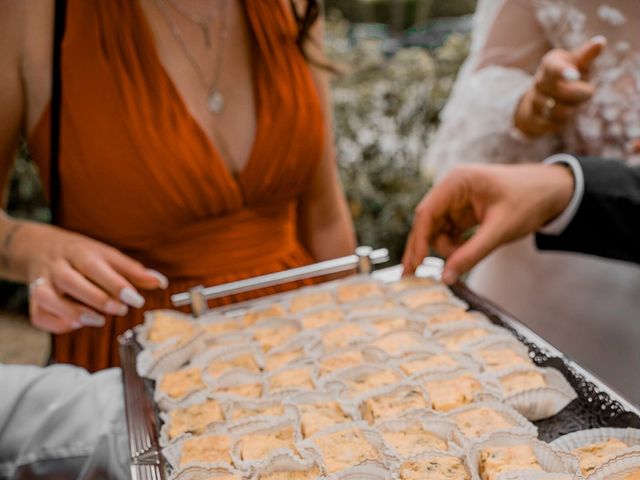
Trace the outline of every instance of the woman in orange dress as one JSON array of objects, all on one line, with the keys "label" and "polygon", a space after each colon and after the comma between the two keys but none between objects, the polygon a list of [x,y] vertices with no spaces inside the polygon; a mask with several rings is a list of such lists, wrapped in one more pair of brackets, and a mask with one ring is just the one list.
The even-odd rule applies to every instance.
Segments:
[{"label": "woman in orange dress", "polygon": [[[315,0],[294,5],[285,0],[68,0],[60,67],[62,86],[59,145],[59,215],[57,227],[15,220],[5,215],[0,219],[0,276],[31,284],[31,322],[54,334],[53,359],[95,370],[118,364],[116,336],[142,321],[142,309],[170,308],[170,295],[200,284],[212,285],[294,267],[350,253],[354,245],[353,230],[336,171],[325,73],[308,58],[321,58],[321,21],[312,22]],[[53,1],[2,0],[0,23],[0,179],[4,184],[20,134],[24,135],[46,185],[49,179]]]}]

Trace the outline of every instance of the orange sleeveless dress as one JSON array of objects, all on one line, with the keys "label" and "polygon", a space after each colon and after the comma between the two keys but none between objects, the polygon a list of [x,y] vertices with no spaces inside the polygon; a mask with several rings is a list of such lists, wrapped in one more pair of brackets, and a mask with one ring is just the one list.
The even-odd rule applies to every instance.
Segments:
[{"label": "orange sleeveless dress", "polygon": [[[294,42],[298,27],[280,0],[242,0],[243,7],[253,38],[252,55],[257,124],[255,141],[246,168],[234,178],[199,124],[192,117],[158,57],[151,31],[137,0],[68,1],[67,25],[62,45],[63,94],[59,164],[61,181],[60,226],[106,243],[170,277],[170,287],[164,291],[141,292],[146,296],[145,309],[170,308],[170,295],[197,285],[213,285],[303,265],[313,260],[297,238],[296,204],[322,154],[324,126],[320,102],[308,65]],[[142,321],[142,311],[132,309],[125,318],[109,318],[104,328],[88,328],[54,337],[54,361],[80,365],[93,371],[119,364],[116,336]],[[50,113],[47,109],[29,138],[30,151],[47,185]],[[277,291],[271,289],[254,294],[222,299],[220,304]]]}]

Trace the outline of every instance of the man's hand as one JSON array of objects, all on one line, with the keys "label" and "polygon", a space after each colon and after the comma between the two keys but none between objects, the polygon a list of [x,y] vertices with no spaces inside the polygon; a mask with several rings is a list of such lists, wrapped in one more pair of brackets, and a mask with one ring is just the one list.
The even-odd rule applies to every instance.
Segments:
[{"label": "man's hand", "polygon": [[[416,208],[413,226],[407,242],[403,259],[404,273],[412,273],[428,254],[431,245],[440,254],[448,258],[442,278],[448,284],[454,284],[460,275],[469,270],[497,247],[536,231],[560,214],[570,202],[574,187],[574,179],[570,170],[560,165],[529,164],[514,166],[465,166],[454,170],[427,194]],[[479,226],[474,235],[466,241],[465,234],[474,226]]]}]

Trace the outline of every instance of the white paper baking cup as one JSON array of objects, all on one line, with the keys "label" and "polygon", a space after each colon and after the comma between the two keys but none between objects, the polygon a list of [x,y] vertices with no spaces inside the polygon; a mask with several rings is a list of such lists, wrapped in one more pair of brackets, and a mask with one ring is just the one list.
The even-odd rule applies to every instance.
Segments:
[{"label": "white paper baking cup", "polygon": [[436,316],[432,315],[424,318],[422,322],[425,326],[425,331],[434,334],[448,331],[454,329],[467,327],[472,328],[477,326],[494,325],[486,316],[479,312],[471,311],[465,311],[465,318],[449,321],[445,323],[433,323]]},{"label": "white paper baking cup", "polygon": [[[469,306],[460,300],[453,294],[449,288],[443,285],[433,286],[435,287],[421,288],[419,287],[407,289],[398,294],[394,297],[398,304],[412,311],[418,311],[422,308],[429,307],[436,305],[447,304],[457,306],[465,309]],[[413,299],[421,294],[438,296],[431,299],[425,299],[420,303],[416,303],[420,301]]]},{"label": "white paper baking cup", "polygon": [[[336,350],[319,357],[316,362],[316,378],[326,380],[334,376],[347,369],[368,363],[374,363],[377,357],[373,356],[364,349],[347,347],[347,348]],[[335,368],[327,369],[326,365],[323,367],[323,362],[328,361],[335,358],[339,359],[351,353],[360,354],[363,361],[356,364],[342,364]]]},{"label": "white paper baking cup", "polygon": [[[269,424],[291,420],[295,420],[295,412],[287,409],[279,398],[261,398],[252,400],[228,400],[223,403],[223,408],[227,422],[228,429],[233,432],[242,431],[253,428],[257,428],[262,425]],[[239,409],[245,409],[258,410],[262,408],[273,407],[277,407],[282,406],[282,415],[273,415],[259,414],[238,418],[234,418],[234,412]]]},{"label": "white paper baking cup", "polygon": [[403,277],[399,280],[389,283],[387,288],[391,292],[396,294],[403,291],[416,288],[431,288],[444,285],[439,280],[431,276],[419,276],[411,275]]},{"label": "white paper baking cup", "polygon": [[348,314],[351,319],[357,319],[358,317],[385,312],[389,312],[401,309],[391,298],[385,297],[380,297],[382,298],[367,299],[360,301],[342,305],[341,306]]},{"label": "white paper baking cup", "polygon": [[289,458],[285,457],[281,457],[273,459],[272,463],[264,466],[251,472],[250,480],[262,480],[271,474],[283,472],[303,472],[316,473],[316,478],[320,478],[320,467],[312,461],[305,459],[305,465],[302,469],[300,462],[291,462]]},{"label": "white paper baking cup", "polygon": [[[515,338],[497,338],[493,337],[475,343],[469,353],[473,359],[479,363],[486,370],[486,365],[479,353],[480,351],[491,350],[498,350],[509,349],[515,352],[517,355],[530,362],[530,367],[535,367],[535,365],[529,354],[529,349]],[[502,369],[495,369],[487,370],[489,372],[498,372],[514,367],[512,366],[506,366]]]},{"label": "white paper baking cup", "polygon": [[272,299],[266,299],[266,300],[255,303],[243,313],[241,317],[243,324],[247,327],[253,326],[258,322],[265,320],[269,320],[282,318],[286,318],[288,315],[288,310],[287,305],[282,302]]},{"label": "white paper baking cup", "polygon": [[215,480],[218,478],[227,478],[231,476],[235,479],[239,480],[243,479],[242,472],[234,470],[232,467],[224,468],[220,467],[214,468],[199,466],[190,466],[182,469],[176,470],[169,475],[169,480]]},{"label": "white paper baking cup", "polygon": [[390,397],[401,396],[413,392],[418,392],[424,400],[425,406],[421,408],[415,408],[404,410],[398,415],[393,415],[385,418],[375,419],[375,424],[395,418],[402,418],[409,417],[413,418],[428,415],[432,412],[430,408],[430,403],[428,394],[420,385],[414,384],[408,379],[393,385],[377,388],[354,398],[354,402],[359,406],[360,418],[365,419],[365,412],[367,401],[382,397]]},{"label": "white paper baking cup", "polygon": [[414,319],[411,312],[396,309],[385,312],[378,312],[375,314],[370,314],[350,315],[347,320],[364,324],[373,330],[378,337],[401,330],[408,330],[421,334],[424,329],[422,323]]},{"label": "white paper baking cup", "polygon": [[[446,351],[440,346],[434,343],[429,343],[427,347],[428,351],[408,354],[392,360],[392,364],[398,367],[406,375],[415,378],[432,373],[452,371],[464,369],[476,373],[481,373],[481,366],[469,356],[459,352],[454,352]],[[413,372],[405,371],[401,366],[413,361],[426,360],[437,355],[445,355],[455,362],[455,365],[447,365],[433,366]]]},{"label": "white paper baking cup", "polygon": [[[170,415],[179,409],[183,409],[207,402],[211,400],[217,401],[206,396],[204,398],[201,396],[194,396],[182,402],[179,407],[172,407],[171,410],[161,411],[159,414],[162,424],[160,431],[159,441],[161,446],[165,446],[178,441],[184,437],[192,436],[192,432],[184,432],[173,438],[169,438],[169,432],[171,425]],[[204,433],[223,430],[226,428],[226,422],[225,405],[218,401],[221,410],[222,416],[221,420],[212,422],[206,425],[202,425]]]},{"label": "white paper baking cup", "polygon": [[623,456],[610,460],[595,470],[592,474],[587,477],[590,480],[625,480],[630,474],[640,472],[640,453],[634,451]]},{"label": "white paper baking cup", "polygon": [[[336,301],[340,304],[349,304],[367,299],[368,300],[376,298],[384,298],[386,293],[385,284],[375,279],[368,275],[356,275],[339,280],[333,285],[336,293]],[[364,296],[358,297],[359,298],[346,299],[341,293],[343,289],[347,289],[358,285],[370,285],[375,286],[376,290],[368,293]]]},{"label": "white paper baking cup", "polygon": [[[324,378],[319,380],[319,385],[321,389],[338,390],[350,400],[357,402],[361,398],[367,395],[373,394],[381,388],[383,392],[387,388],[406,383],[407,378],[400,370],[391,365],[367,364],[357,366],[345,369],[325,380]],[[397,382],[379,387],[373,387],[369,390],[360,392],[354,392],[349,385],[349,381],[357,380],[367,376],[383,372],[388,371],[397,377]],[[342,385],[346,387],[348,391],[344,391]]]},{"label": "white paper baking cup", "polygon": [[375,463],[370,462],[364,464],[349,468],[331,475],[321,478],[324,480],[390,480],[393,478],[391,469]]},{"label": "white paper baking cup", "polygon": [[[136,334],[136,339],[141,346],[145,349],[152,349],[157,348],[163,345],[168,345],[175,344],[182,336],[191,337],[197,335],[199,330],[198,325],[194,320],[194,318],[184,313],[178,311],[165,309],[144,312],[143,323],[134,327]],[[153,327],[154,323],[159,315],[174,319],[177,323],[189,325],[192,330],[167,339],[162,342],[152,342],[149,338],[150,332]]]},{"label": "white paper baking cup", "polygon": [[[534,437],[537,437],[538,433],[537,427],[518,412],[509,406],[501,402],[495,401],[484,401],[470,404],[448,412],[440,417],[443,419],[452,423],[455,427],[452,433],[452,440],[465,449],[469,449],[473,444],[485,441],[494,434],[499,433],[520,433]],[[505,429],[498,429],[475,438],[466,436],[456,422],[455,417],[461,413],[473,410],[479,408],[489,408],[499,413],[512,423],[513,427]]]},{"label": "white paper baking cup", "polygon": [[[488,438],[471,446],[467,454],[468,463],[471,469],[472,477],[473,480],[482,480],[479,471],[479,463],[481,456],[481,452],[488,447],[502,447],[515,446],[527,444],[531,446],[537,459],[543,471],[548,473],[578,475],[578,463],[576,457],[558,452],[551,447],[546,443],[541,441],[530,435],[504,432],[500,432],[492,435]],[[522,479],[527,478],[528,472],[521,470],[517,472],[517,478]]]},{"label": "white paper baking cup", "polygon": [[[325,305],[323,306],[311,308],[295,315],[305,331],[327,328],[333,325],[339,324],[346,320],[347,314],[341,306],[337,305]],[[322,314],[331,313],[331,315],[327,318],[321,319]],[[339,318],[330,318],[334,316],[339,316]],[[316,315],[318,318],[314,319],[312,318]]]},{"label": "white paper baking cup", "polygon": [[[383,362],[392,358],[397,358],[412,353],[428,351],[429,345],[427,340],[419,333],[414,330],[397,330],[386,334],[369,342],[365,349],[375,352],[378,361]],[[391,342],[391,345],[384,345],[384,342]],[[395,339],[395,346],[393,344]]]},{"label": "white paper baking cup", "polygon": [[[498,381],[502,378],[510,374],[522,372],[524,373],[533,371],[542,373],[547,384],[547,387],[537,388],[521,392],[508,396],[504,394],[504,401],[530,420],[534,421],[543,419],[555,415],[563,409],[570,403],[577,398],[577,394],[562,374],[554,368],[541,368],[516,367],[501,372],[495,376]],[[486,376],[491,376],[487,372]]]},{"label": "white paper baking cup", "polygon": [[161,410],[166,411],[199,402],[207,398],[209,391],[209,387],[202,377],[202,367],[188,365],[183,369],[199,368],[201,371],[201,378],[203,382],[203,386],[201,388],[189,390],[183,395],[179,397],[171,397],[168,393],[161,390],[161,384],[164,376],[173,372],[168,372],[161,375],[158,378],[155,385],[154,396],[154,400]]},{"label": "white paper baking cup", "polygon": [[[384,434],[390,432],[403,432],[418,424],[425,431],[434,435],[446,443],[447,448],[442,451],[455,453],[459,455],[463,452],[458,445],[452,441],[452,435],[455,428],[454,424],[443,419],[434,416],[425,415],[421,416],[412,416],[387,420],[376,424],[373,428],[382,434],[384,441]],[[399,451],[390,443],[385,441],[388,447],[394,454],[398,458],[406,459],[432,450],[440,452],[440,449],[427,449],[421,452],[409,453]]]},{"label": "white paper baking cup", "polygon": [[[472,470],[469,465],[467,456],[463,452],[455,451],[446,452],[437,450],[430,450],[419,454],[410,456],[402,459],[402,461],[397,464],[397,470],[395,478],[399,478],[402,468],[405,463],[413,461],[426,460],[428,461],[435,457],[451,457],[459,459],[471,477],[472,473]],[[427,476],[424,480],[428,480]]]},{"label": "white paper baking cup", "polygon": [[[366,325],[358,323],[343,322],[334,326],[332,326],[322,330],[321,337],[321,342],[324,353],[327,353],[350,347],[354,347],[365,344],[376,337],[376,334],[374,330]],[[333,332],[346,329],[350,326],[355,326],[359,331],[356,335],[349,337],[342,337],[336,342],[327,338],[328,335],[340,335]]]},{"label": "white paper baking cup", "polygon": [[[303,391],[314,391],[317,387],[317,380],[315,376],[315,369],[313,363],[310,362],[306,363],[301,363],[291,366],[286,366],[265,375],[265,382],[267,386],[267,390],[264,395],[270,397],[285,398],[296,393]],[[308,379],[310,382],[310,386],[306,387],[301,385],[299,386],[293,386],[279,387],[272,384],[272,379],[280,375],[290,373],[296,373],[302,371],[308,374]]]},{"label": "white paper baking cup", "polygon": [[[171,469],[175,471],[182,471],[190,468],[197,471],[207,469],[226,471],[234,471],[232,464],[224,461],[208,462],[189,462],[181,467],[180,464],[184,442],[192,437],[184,437],[178,441],[170,444],[162,449],[162,453]],[[236,441],[235,437],[222,430],[201,436],[206,437],[212,435],[228,435],[230,438],[230,444],[232,449]],[[229,452],[231,457],[233,452]]]},{"label": "white paper baking cup", "polygon": [[[493,325],[474,326],[471,327],[451,328],[434,335],[434,340],[448,350],[466,352],[472,351],[478,343],[483,342],[515,338],[507,329]],[[477,328],[486,330],[486,335],[470,339],[466,341],[462,341],[455,347],[447,346],[445,342],[448,339],[460,334],[465,331],[475,329]]]},{"label": "white paper baking cup", "polygon": [[[257,374],[261,373],[264,362],[264,358],[260,349],[255,344],[240,344],[223,347],[209,348],[198,355],[191,360],[190,365],[195,366],[199,366],[203,368],[203,379],[207,385],[215,387],[219,378],[230,374],[234,372],[243,372]],[[234,366],[229,368],[219,375],[215,376],[210,372],[210,366],[217,363],[227,363],[237,358],[250,354],[259,370],[251,370],[246,368]]]},{"label": "white paper baking cup", "polygon": [[[337,479],[348,478],[377,478],[365,476],[358,477],[356,472],[364,473],[370,467],[374,469],[373,471],[384,472],[389,471],[396,465],[398,460],[384,442],[380,434],[371,428],[364,422],[351,422],[337,425],[335,427],[326,429],[298,443],[298,447],[305,452],[306,455],[317,463],[327,478]],[[315,442],[318,438],[335,433],[352,429],[353,428],[360,430],[368,442],[378,454],[380,460],[370,459],[341,472],[328,472],[320,449]],[[348,477],[338,476],[338,475],[350,474]]]},{"label": "white paper baking cup", "polygon": [[223,402],[234,401],[254,400],[256,398],[250,397],[245,397],[224,391],[227,388],[239,387],[243,385],[252,384],[258,384],[261,386],[262,396],[266,391],[266,385],[264,379],[264,375],[252,373],[245,370],[237,370],[228,372],[218,377],[214,388],[211,389],[211,394]]},{"label": "white paper baking cup", "polygon": [[[344,423],[349,423],[360,420],[357,404],[336,398],[335,392],[327,391],[316,391],[314,392],[306,392],[297,394],[287,398],[284,402],[285,408],[292,409],[295,413],[295,417],[297,421],[298,429],[298,437],[301,441],[304,437],[302,429],[302,415],[300,411],[300,406],[305,405],[335,402],[339,407],[343,414],[347,417],[344,422],[338,422],[336,425]],[[326,430],[328,428],[333,428],[333,426],[319,429],[318,432]]]},{"label": "white paper baking cup", "polygon": [[[337,302],[334,289],[323,285],[315,285],[300,288],[289,294],[286,298],[289,313],[293,315],[303,315],[308,312],[322,308],[326,308],[336,306]],[[305,307],[303,304],[303,299],[308,303]]]}]

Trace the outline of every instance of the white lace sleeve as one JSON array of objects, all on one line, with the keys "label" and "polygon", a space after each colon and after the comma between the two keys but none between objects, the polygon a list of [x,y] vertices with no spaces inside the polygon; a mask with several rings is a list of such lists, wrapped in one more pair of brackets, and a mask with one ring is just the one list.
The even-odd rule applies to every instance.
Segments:
[{"label": "white lace sleeve", "polygon": [[474,34],[488,35],[486,39],[474,39],[472,44],[476,45],[457,79],[447,105],[441,114],[441,125],[433,138],[423,165],[427,173],[439,178],[456,165],[467,163],[513,163],[531,161],[541,161],[558,148],[560,139],[553,135],[530,139],[519,133],[513,125],[513,114],[520,98],[532,81],[532,73],[548,47],[544,32],[539,25],[529,0],[508,0],[501,5],[495,15],[487,15],[483,8],[495,8],[495,0],[486,0],[479,3],[477,14],[491,22],[489,29],[476,27]]}]

